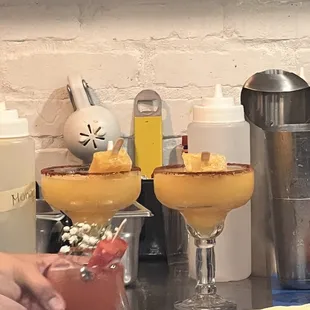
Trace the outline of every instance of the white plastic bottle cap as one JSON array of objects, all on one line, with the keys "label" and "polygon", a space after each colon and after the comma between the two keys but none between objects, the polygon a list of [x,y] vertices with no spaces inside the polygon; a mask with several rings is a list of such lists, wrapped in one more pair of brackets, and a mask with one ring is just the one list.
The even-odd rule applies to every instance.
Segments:
[{"label": "white plastic bottle cap", "polygon": [[13,138],[24,137],[29,136],[28,121],[26,118],[19,118],[17,110],[7,110],[4,102],[0,102],[0,139],[7,138]]},{"label": "white plastic bottle cap", "polygon": [[242,104],[235,104],[233,97],[223,97],[221,84],[216,84],[214,96],[215,97],[205,98],[202,105],[194,105],[193,110],[193,122],[218,123],[225,123],[240,122],[244,121],[244,110]]}]

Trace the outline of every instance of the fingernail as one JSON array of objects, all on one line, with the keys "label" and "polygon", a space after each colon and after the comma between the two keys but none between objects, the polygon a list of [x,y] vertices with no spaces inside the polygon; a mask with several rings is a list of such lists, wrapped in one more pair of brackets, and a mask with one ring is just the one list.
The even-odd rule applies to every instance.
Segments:
[{"label": "fingernail", "polygon": [[65,310],[65,305],[63,301],[59,297],[55,297],[51,299],[50,299],[48,303],[49,307],[50,310]]}]

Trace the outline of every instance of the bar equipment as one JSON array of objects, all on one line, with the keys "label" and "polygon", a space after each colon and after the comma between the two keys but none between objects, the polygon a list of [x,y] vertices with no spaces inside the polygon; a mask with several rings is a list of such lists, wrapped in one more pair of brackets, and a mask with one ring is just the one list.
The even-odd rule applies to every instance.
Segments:
[{"label": "bar equipment", "polygon": [[307,83],[300,77],[293,73],[281,70],[267,70],[255,74],[246,81],[243,87],[241,95],[241,102],[244,107],[246,117],[251,127],[251,164],[255,171],[255,189],[252,200],[252,274],[256,276],[270,276],[276,269],[282,286],[288,288],[310,288],[310,261],[309,250],[310,232],[309,228],[310,216],[310,189],[309,185],[310,165],[309,159],[310,155],[310,89]]},{"label": "bar equipment", "polygon": [[154,191],[154,186],[152,176],[154,169],[158,166],[162,165],[163,155],[162,151],[163,147],[162,121],[162,100],[158,93],[150,89],[145,89],[138,93],[134,101],[133,117],[134,121],[134,139],[135,165],[141,168],[143,178],[141,192],[138,201],[149,209],[154,215],[154,217],[146,221],[142,229],[140,239],[140,247],[139,251],[141,259],[158,258],[165,258],[166,254],[164,229],[162,229],[163,225],[163,214],[161,205],[156,198]]},{"label": "bar equipment", "polygon": [[69,117],[64,125],[64,140],[70,152],[80,159],[86,164],[91,162],[93,157],[93,152],[103,151],[107,150],[109,140],[110,141],[114,141],[119,138],[121,134],[119,125],[116,118],[109,110],[102,106],[96,104],[91,95],[89,86],[85,80],[79,75],[73,75],[68,77],[68,83],[67,88],[74,111]]}]

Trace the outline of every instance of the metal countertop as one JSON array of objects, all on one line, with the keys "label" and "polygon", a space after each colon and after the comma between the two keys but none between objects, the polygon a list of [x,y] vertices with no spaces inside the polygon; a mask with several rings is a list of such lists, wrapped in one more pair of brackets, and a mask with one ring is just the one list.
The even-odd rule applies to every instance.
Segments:
[{"label": "metal countertop", "polygon": [[[134,286],[127,288],[127,293],[132,310],[173,310],[173,303],[178,300],[183,300],[189,297],[194,293],[195,281],[189,279],[187,268],[181,265],[169,268],[165,262],[141,262],[139,270],[139,279]],[[285,305],[310,303],[310,291],[304,291],[295,292],[289,291],[280,291],[274,288],[274,280],[270,278],[252,278],[237,282],[221,283],[217,284],[219,294],[225,298],[229,299],[236,302],[238,306],[238,310],[260,309],[276,305]]]}]

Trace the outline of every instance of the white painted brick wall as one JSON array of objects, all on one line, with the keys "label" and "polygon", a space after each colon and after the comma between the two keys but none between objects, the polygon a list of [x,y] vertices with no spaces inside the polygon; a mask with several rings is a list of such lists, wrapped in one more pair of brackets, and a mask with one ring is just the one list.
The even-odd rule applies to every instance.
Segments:
[{"label": "white painted brick wall", "polygon": [[145,88],[154,88],[164,100],[165,164],[174,159],[172,151],[180,141],[190,119],[191,105],[205,96],[211,95],[214,83],[222,83],[226,94],[233,95],[238,101],[241,85],[250,75],[260,70],[275,67],[296,71],[303,65],[310,77],[310,1],[252,0],[55,0],[0,0],[0,90],[10,108],[17,108],[20,114],[29,118],[31,133],[36,143],[38,162],[38,169],[45,165],[78,162],[65,148],[62,137],[63,124],[72,111],[66,90],[66,76],[79,71],[94,89],[101,102],[115,113],[121,123],[123,135],[128,138],[128,148],[132,153],[132,118],[133,100],[138,92]]}]

